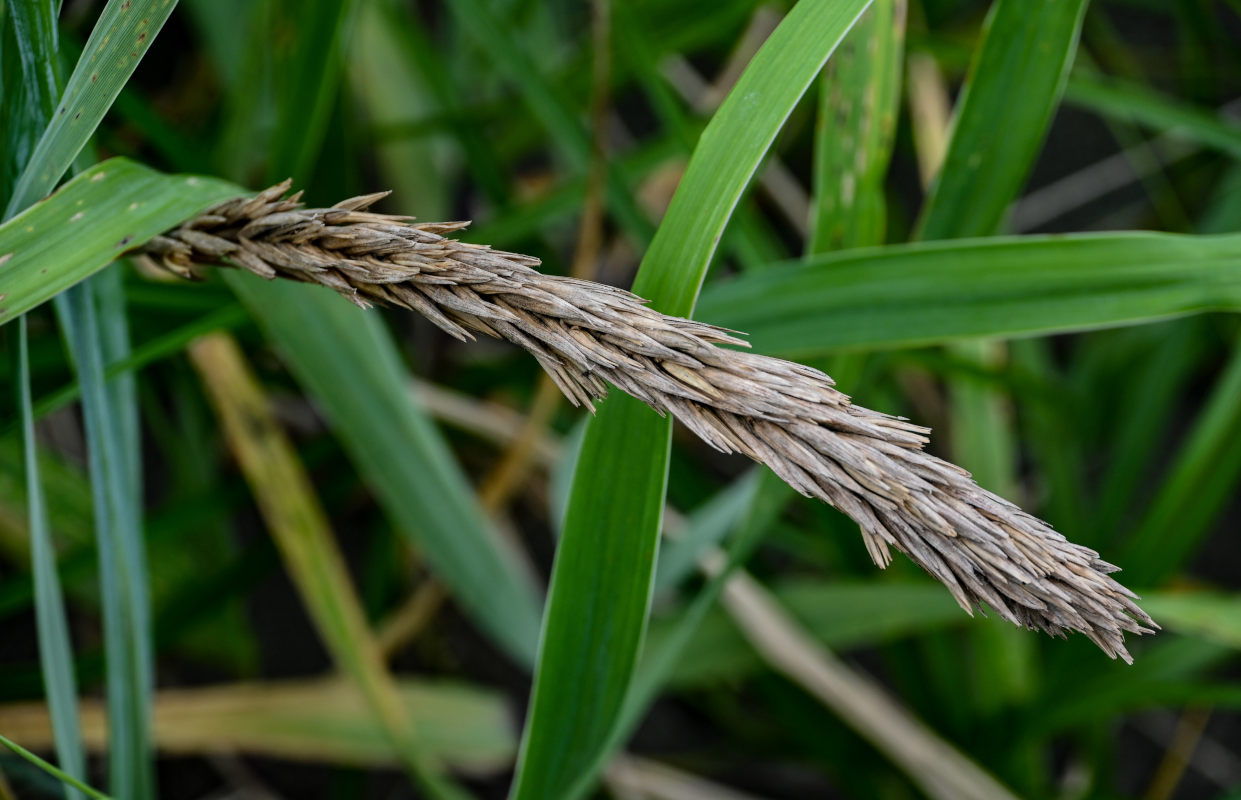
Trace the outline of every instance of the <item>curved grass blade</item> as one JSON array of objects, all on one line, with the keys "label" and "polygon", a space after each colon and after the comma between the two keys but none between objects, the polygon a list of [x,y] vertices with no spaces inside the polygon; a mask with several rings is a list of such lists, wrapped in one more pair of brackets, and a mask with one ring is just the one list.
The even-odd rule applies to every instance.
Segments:
[{"label": "curved grass blade", "polygon": [[[86,779],[86,766],[78,720],[76,679],[73,670],[73,654],[52,538],[38,465],[30,385],[30,373],[26,317],[19,319],[19,387],[28,499],[29,528],[39,650],[46,694],[54,731],[57,757],[65,774],[80,780]],[[72,800],[77,794],[67,789],[66,797]]]},{"label": "curved grass blade", "polygon": [[973,337],[1018,337],[1128,325],[1210,311],[1241,311],[1241,235],[1197,236],[1149,233],[1111,233],[988,238],[891,246],[815,256],[803,263],[714,284],[704,292],[700,319],[748,333],[757,352],[803,360],[835,351],[924,346]]},{"label": "curved grass blade", "polygon": [[219,201],[245,192],[241,189],[217,179],[162,174],[134,162],[118,158],[95,165],[70,181],[53,195],[0,226],[0,325],[8,322],[102,268],[126,250],[145,241]]},{"label": "curved grass blade", "polygon": [[93,30],[85,48],[56,105],[55,115],[37,143],[27,165],[18,179],[8,206],[10,212],[22,209],[50,192],[76,158],[125,84],[175,6],[174,0],[109,0]]},{"label": "curved grass blade", "polygon": [[[513,791],[514,798],[573,797],[588,788],[599,752],[607,746],[632,678],[645,629],[666,480],[671,424],[627,396],[607,399],[589,425],[575,475],[565,527],[555,559],[535,681]],[[689,315],[724,228],[781,127],[832,51],[868,4],[868,0],[844,2],[804,2],[797,4],[754,58],[703,135],[635,280],[634,291],[668,314]]]}]

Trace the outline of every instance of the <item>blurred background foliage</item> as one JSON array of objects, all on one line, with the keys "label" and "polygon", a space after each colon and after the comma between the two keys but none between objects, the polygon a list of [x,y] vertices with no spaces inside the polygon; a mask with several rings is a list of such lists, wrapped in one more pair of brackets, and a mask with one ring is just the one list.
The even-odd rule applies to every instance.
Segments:
[{"label": "blurred background foliage", "polygon": [[[933,426],[933,449],[1116,564],[1166,632],[1131,643],[1136,665],[1113,664],[1078,636],[1062,642],[961,613],[943,590],[903,559],[879,573],[849,519],[675,429],[664,525],[680,537],[661,551],[644,667],[612,739],[581,756],[607,768],[580,791],[618,798],[967,796],[997,780],[1019,797],[1241,798],[1241,504],[1241,330],[1235,315],[1205,314],[1105,330],[893,350],[894,330],[839,351],[755,335],[828,370],[857,402]],[[584,416],[557,396],[528,356],[496,341],[458,343],[409,313],[355,311],[325,292],[216,276],[199,285],[154,278],[127,264],[94,289],[104,325],[128,322],[128,341],[105,347],[103,365],[125,385],[138,412],[154,692],[155,790],[162,798],[506,796],[512,776],[538,643],[539,617]],[[541,257],[545,270],[629,286],[705,124],[791,4],[750,0],[447,0],[182,0],[93,139],[98,156],[125,155],[164,170],[217,175],[257,189],[290,175],[316,206],[388,187],[385,212],[475,221],[464,238]],[[1009,17],[976,0],[886,0],[862,18],[791,115],[724,234],[704,295],[702,319],[761,318],[763,297],[711,296],[715,281],[762,278],[809,254],[925,238],[1142,229],[1210,235],[1241,230],[1241,2],[1204,0],[1008,1]],[[104,655],[92,499],[76,372],[49,307],[30,314],[30,372],[43,485],[67,608],[90,779],[104,786]],[[52,748],[39,651],[17,390],[6,391],[0,455],[0,732],[43,753]],[[65,2],[59,46],[68,75],[104,4]],[[22,760],[0,757],[0,796],[58,797],[58,785]],[[718,544],[747,570],[724,587],[702,577],[694,563]],[[874,730],[896,702],[921,722],[895,733]],[[141,787],[145,745],[138,729],[129,767]],[[934,765],[907,760],[920,745],[939,747]],[[18,385],[18,359],[0,363],[4,385]],[[857,688],[860,672],[878,680],[877,696]],[[13,61],[10,7],[2,57]],[[976,116],[949,117],[966,97]]]}]

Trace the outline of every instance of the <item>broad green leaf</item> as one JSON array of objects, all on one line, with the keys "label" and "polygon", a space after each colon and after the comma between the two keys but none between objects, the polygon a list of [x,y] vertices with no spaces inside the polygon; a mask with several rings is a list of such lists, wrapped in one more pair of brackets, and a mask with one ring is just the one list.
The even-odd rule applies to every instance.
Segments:
[{"label": "broad green leaf", "polygon": [[835,351],[923,346],[972,337],[1018,337],[1127,325],[1203,312],[1241,310],[1241,235],[1193,236],[1141,232],[1010,237],[890,246],[817,256],[802,264],[713,284],[704,293],[699,316],[706,321],[749,333],[755,351],[802,360]]},{"label": "broad green leaf", "polygon": [[[588,789],[599,751],[607,745],[630,685],[646,625],[667,470],[671,424],[629,397],[616,396],[604,402],[587,429],[553,570],[536,674],[512,797],[519,799],[574,796]],[[868,3],[807,0],[796,6],[759,50],[704,133],[635,280],[634,291],[665,313],[689,315],[728,219],[783,124],[825,61]]]},{"label": "broad green leaf", "polygon": [[245,193],[239,188],[217,179],[163,174],[119,157],[94,166],[73,179],[48,199],[26,210],[0,226],[0,324],[5,324],[102,268],[123,253],[219,201]]},{"label": "broad green leaf", "polygon": [[378,313],[354,308],[331,292],[287,282],[267,282],[249,275],[230,273],[227,279],[283,355],[295,377],[320,406],[355,463],[398,529],[410,540],[474,622],[520,664],[533,664],[538,635],[539,599],[531,576],[526,575],[474,501],[470,487],[439,432],[414,403],[407,373]]},{"label": "broad green leaf", "polygon": [[92,134],[134,70],[175,6],[174,0],[109,0],[93,30],[85,48],[56,105],[55,116],[42,135],[16,185],[8,206],[10,212],[22,209],[50,192],[69,168]]}]

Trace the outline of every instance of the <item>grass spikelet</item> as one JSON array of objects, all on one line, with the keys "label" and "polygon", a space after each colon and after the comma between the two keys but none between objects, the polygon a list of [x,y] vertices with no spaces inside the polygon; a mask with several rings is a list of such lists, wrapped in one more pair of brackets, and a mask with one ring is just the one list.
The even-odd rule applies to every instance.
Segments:
[{"label": "grass spikelet", "polygon": [[1138,598],[1108,575],[1117,569],[1088,548],[1071,543],[1045,523],[977,485],[965,471],[923,451],[929,431],[907,421],[852,404],[827,375],[803,365],[723,347],[745,344],[723,328],[659,313],[628,292],[605,285],[540,273],[537,259],[448,238],[465,223],[422,223],[366,210],[384,193],[348,199],[331,208],[305,209],[286,181],[252,197],[227,201],[146,244],[141,250],[180,276],[206,265],[228,263],[267,278],[284,278],[325,285],[362,307],[376,303],[415,310],[458,339],[480,333],[509,340],[531,353],[573,403],[588,406],[606,395],[609,383],[677,419],[719,451],[742,453],[764,464],[799,491],[833,505],[859,523],[869,554],[881,568],[889,563],[891,547],[901,551],[944,584],[967,613],[984,604],[1009,622],[1058,635],[1069,629],[1082,632],[1110,656],[1132,661],[1123,641],[1123,632],[1148,633],[1157,627],[1134,601]]}]

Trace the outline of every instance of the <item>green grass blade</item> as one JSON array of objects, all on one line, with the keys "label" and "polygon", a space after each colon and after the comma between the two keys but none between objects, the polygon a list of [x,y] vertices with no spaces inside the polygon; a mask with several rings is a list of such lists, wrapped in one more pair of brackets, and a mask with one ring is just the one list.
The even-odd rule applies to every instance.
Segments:
[{"label": "green grass blade", "polygon": [[[620,394],[606,403],[585,435],[575,476],[596,474],[590,468],[623,460],[625,472],[612,474],[613,493],[602,492],[596,483],[575,477],[554,564],[536,676],[512,796],[518,798],[575,797],[588,787],[578,786],[610,732],[635,667],[644,633],[666,485],[671,426],[649,424],[650,409],[634,399]],[[595,424],[603,428],[592,435]]]},{"label": "green grass blade", "polygon": [[1038,153],[1067,79],[1088,0],[1059,0],[1031,3],[1026,0],[997,0],[985,26],[984,40],[958,103],[947,153],[920,220],[919,238],[927,240],[994,235],[1000,228],[1008,207],[1020,191]]},{"label": "green grass blade", "polygon": [[[586,433],[554,566],[536,676],[512,795],[516,798],[565,797],[582,791],[601,749],[607,746],[633,675],[646,624],[667,469],[671,424],[629,397],[616,396],[603,403]],[[635,280],[634,291],[665,313],[689,315],[729,218],[786,119],[837,44],[868,4],[867,0],[840,3],[802,2],[795,7],[761,48],[706,129]]]},{"label": "green grass blade", "polygon": [[717,244],[739,200],[786,119],[838,43],[870,1],[852,0],[838,3],[800,2],[761,48],[703,134],[668,211],[635,279],[633,290],[666,314],[690,316]]},{"label": "green grass blade", "polygon": [[691,515],[680,535],[665,544],[660,551],[656,574],[656,591],[674,587],[697,569],[699,559],[707,548],[718,544],[758,499],[758,491],[762,484],[761,469],[755,467],[720,491]]},{"label": "green grass blade", "polygon": [[[138,346],[129,357],[111,362],[104,373],[109,380],[125,374],[136,371],[181,352],[193,340],[208,333],[234,328],[248,320],[248,316],[239,302],[221,308]],[[80,386],[76,381],[39,398],[34,405],[34,418],[39,419],[68,405],[80,397]],[[0,426],[0,436],[7,432],[7,428]]]},{"label": "green grass blade", "polygon": [[[389,0],[366,5],[362,11],[359,49],[364,50],[350,64],[359,94],[366,98],[373,121],[380,125],[386,120],[399,121],[401,112],[408,114],[426,104],[445,116],[446,124],[474,183],[501,208],[509,204],[510,189],[505,179],[506,171],[495,149],[465,103],[451,73],[442,68],[448,56],[420,23],[410,19],[409,5]],[[412,206],[417,199],[425,214],[437,213],[445,201],[439,198],[427,203],[427,196],[443,194],[437,182],[425,180],[425,175],[436,173],[435,157],[440,149],[396,140],[381,145],[380,155],[388,164],[395,195]]]},{"label": "green grass blade", "polygon": [[[781,606],[802,623],[815,638],[830,648],[842,650],[872,646],[945,628],[971,624],[938,586],[929,582],[850,581],[811,579],[793,579],[771,587]],[[714,609],[707,614],[686,646],[686,652],[710,654],[709,658],[682,659],[671,671],[668,680],[679,687],[703,686],[722,681],[735,681],[762,669],[763,661],[723,611]],[[652,626],[650,643],[653,650],[670,635],[670,626]]]},{"label": "green grass blade", "polygon": [[437,429],[414,404],[406,370],[378,313],[354,309],[332,293],[289,283],[266,282],[248,275],[229,274],[229,282],[282,353],[295,377],[322,408],[347,450],[395,524],[412,541],[469,616],[519,664],[533,664],[539,625],[539,601],[532,578],[523,572],[478,507],[463,474]]},{"label": "green grass blade", "polygon": [[1241,125],[1211,111],[1171,99],[1140,85],[1095,74],[1078,73],[1074,75],[1067,85],[1064,96],[1065,102],[1125,122],[1131,122],[1201,144],[1241,159]]},{"label": "green grass blade", "polygon": [[42,135],[16,185],[8,207],[10,211],[22,209],[49,193],[69,168],[96,128],[174,8],[174,0],[109,0],[94,29],[57,105],[55,115]]},{"label": "green grass blade", "polygon": [[896,126],[904,37],[904,8],[894,0],[876,0],[841,44],[840,49],[829,62],[821,79],[814,159],[815,187],[808,252],[815,253],[852,247],[880,245],[885,241],[886,213],[884,186]]},{"label": "green grass blade", "polygon": [[299,25],[296,44],[287,72],[292,79],[288,96],[281,98],[279,116],[270,149],[269,181],[277,182],[291,176],[308,178],[315,159],[319,156],[331,107],[336,97],[341,74],[343,44],[348,38],[358,4],[357,0],[298,0],[290,7],[296,10]]},{"label": "green grass blade", "polygon": [[71,775],[61,770],[2,735],[0,735],[0,744],[8,749],[18,756],[66,784],[66,786],[74,788],[96,800],[112,800],[108,796],[92,788]]},{"label": "green grass blade", "polygon": [[[39,656],[48,706],[52,717],[57,756],[66,779],[85,780],[86,766],[78,718],[77,687],[73,667],[73,653],[39,465],[32,404],[27,320],[24,314],[19,321],[17,347],[19,400],[27,494],[27,507]],[[6,23],[11,22],[21,63],[22,76],[21,87],[32,105],[28,120],[12,117],[6,124],[34,128],[51,118],[60,92],[56,12],[58,3],[42,0],[15,4]],[[66,783],[65,796],[70,800],[82,796]],[[18,204],[10,202],[3,218],[11,218]],[[5,137],[10,145],[16,145],[13,129]]]},{"label": "green grass blade", "polygon": [[1138,528],[1127,542],[1120,560],[1125,566],[1126,579],[1137,585],[1157,586],[1176,572],[1211,530],[1211,524],[1235,496],[1237,478],[1241,471],[1241,450],[1234,445],[1241,433],[1241,410],[1237,401],[1241,394],[1241,349],[1239,345],[1219,378],[1186,441],[1166,473]]},{"label": "green grass blade", "polygon": [[804,263],[712,284],[704,293],[699,316],[706,321],[749,333],[755,351],[803,360],[838,350],[924,346],[973,337],[1017,337],[1127,325],[1203,312],[1241,310],[1241,235],[1199,236],[1145,233],[1110,233],[996,238],[900,245],[815,256]]},{"label": "green grass blade", "polygon": [[1143,608],[1156,617],[1165,629],[1187,635],[1191,635],[1236,649],[1241,649],[1241,595],[1209,591],[1147,593],[1143,595]]},{"label": "green grass blade", "polygon": [[165,175],[125,159],[110,159],[83,172],[46,200],[14,217],[0,228],[0,325],[10,321],[109,264],[117,256],[221,200],[244,193],[242,189],[215,179]]},{"label": "green grass blade", "polygon": [[23,75],[23,83],[27,96],[41,118],[45,121],[51,118],[60,95],[60,83],[57,69],[59,64],[57,26],[57,3],[52,0],[34,0],[11,4],[11,18]]},{"label": "green grass blade", "polygon": [[768,469],[761,469],[757,475],[757,482],[752,501],[738,517],[725,552],[726,561],[671,624],[661,628],[659,638],[649,642],[606,747],[599,754],[592,771],[599,771],[611,756],[624,745],[662,689],[670,680],[682,662],[703,621],[714,606],[730,577],[749,557],[760,542],[768,527],[786,504],[793,491]]},{"label": "green grass blade", "polygon": [[[456,0],[447,7],[457,18],[462,27],[506,75],[510,77],[532,111],[551,135],[574,171],[585,174],[590,165],[593,147],[590,133],[578,118],[575,107],[540,70],[492,8],[480,0]],[[609,167],[606,171],[605,195],[610,211],[635,241],[645,243],[651,235],[651,224],[616,170]]]},{"label": "green grass blade", "polygon": [[[81,781],[86,777],[85,757],[78,723],[76,679],[73,670],[73,654],[52,538],[38,465],[30,387],[30,374],[26,318],[22,317],[19,323],[19,387],[28,499],[29,529],[40,659],[43,671],[45,690],[52,721],[58,759],[65,773]],[[68,789],[65,796],[72,800],[77,794]]]},{"label": "green grass blade", "polygon": [[139,508],[133,501],[139,490],[131,485],[132,463],[115,399],[104,378],[104,357],[96,289],[89,281],[62,293],[56,300],[57,313],[82,387],[82,399],[97,536],[106,659],[110,741],[110,783],[117,796],[139,800],[154,797],[154,777],[151,763],[150,696],[154,687],[148,582]]}]

